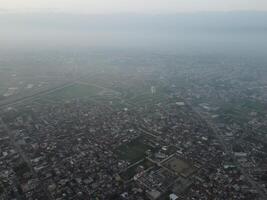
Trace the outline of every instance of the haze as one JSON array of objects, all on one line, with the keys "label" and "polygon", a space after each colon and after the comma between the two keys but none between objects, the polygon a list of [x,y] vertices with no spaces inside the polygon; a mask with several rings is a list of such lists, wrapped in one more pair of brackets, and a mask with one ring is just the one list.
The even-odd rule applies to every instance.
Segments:
[{"label": "haze", "polygon": [[94,14],[121,13],[131,12],[138,13],[167,13],[205,11],[221,11],[244,10],[267,10],[267,2],[264,0],[223,0],[225,1],[217,0],[147,0],[108,0],[92,0],[88,1],[80,0],[45,0],[47,1],[39,0],[11,0],[1,0],[0,7],[2,10],[14,12],[28,12],[51,11],[69,12],[73,13]]}]

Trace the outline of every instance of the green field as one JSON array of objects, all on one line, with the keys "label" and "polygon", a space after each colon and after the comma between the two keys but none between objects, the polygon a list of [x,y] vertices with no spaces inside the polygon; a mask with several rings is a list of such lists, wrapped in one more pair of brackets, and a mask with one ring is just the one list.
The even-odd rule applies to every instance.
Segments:
[{"label": "green field", "polygon": [[98,88],[98,87],[90,85],[77,84],[70,86],[56,91],[50,94],[45,97],[46,98],[49,100],[55,101],[70,100],[76,98],[85,98],[95,96],[102,90]]},{"label": "green field", "polygon": [[258,115],[264,116],[266,113],[267,107],[264,103],[257,101],[245,100],[242,100],[238,101],[234,101],[222,106],[218,111],[217,113],[219,114],[218,120],[220,120],[224,122],[225,123],[232,123],[234,122],[240,125],[242,125],[246,123],[251,119],[250,114],[253,111],[258,113]]},{"label": "green field", "polygon": [[3,96],[6,91],[6,88],[0,87],[0,100],[4,99],[6,97]]},{"label": "green field", "polygon": [[156,90],[154,94],[151,93],[151,90],[150,86],[144,85],[139,85],[137,86],[132,88],[128,88],[130,89],[126,91],[121,91],[122,95],[123,93],[123,98],[127,100],[127,101],[136,105],[140,105],[142,106],[144,105],[158,103],[164,100],[165,94],[167,93],[167,89],[164,86],[160,85],[155,85],[155,90]]},{"label": "green field", "polygon": [[145,157],[145,152],[149,149],[151,149],[152,148],[148,145],[144,143],[144,138],[142,137],[140,137],[126,144],[121,145],[116,151],[120,159],[129,161],[131,163],[137,162]]},{"label": "green field", "polygon": [[144,94],[138,95],[131,99],[129,101],[135,104],[136,105],[144,105],[153,103],[157,103],[161,102],[164,98],[164,95],[162,93],[158,93],[153,95],[150,93],[146,93]]},{"label": "green field", "polygon": [[267,105],[262,102],[256,101],[246,100],[248,101],[243,102],[243,104],[241,104],[242,108],[243,109],[244,109],[248,112],[255,111],[259,113],[265,112],[263,113],[265,113],[267,109]]},{"label": "green field", "polygon": [[3,87],[0,87],[0,95],[3,95],[4,93],[7,89]]}]

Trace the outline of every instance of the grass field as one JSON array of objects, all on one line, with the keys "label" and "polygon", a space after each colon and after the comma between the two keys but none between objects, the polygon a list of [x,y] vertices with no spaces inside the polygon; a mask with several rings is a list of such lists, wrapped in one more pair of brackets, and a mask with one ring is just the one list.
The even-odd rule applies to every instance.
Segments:
[{"label": "grass field", "polygon": [[149,149],[151,149],[152,148],[148,145],[144,143],[143,138],[144,137],[140,137],[134,140],[129,143],[121,145],[116,151],[120,159],[129,161],[131,163],[137,162],[145,157],[145,152]]},{"label": "grass field", "polygon": [[97,86],[79,84],[75,84],[75,85],[70,86],[56,91],[44,97],[50,100],[55,101],[70,100],[76,98],[84,98],[94,96],[98,94],[98,93],[102,90],[96,87]]}]

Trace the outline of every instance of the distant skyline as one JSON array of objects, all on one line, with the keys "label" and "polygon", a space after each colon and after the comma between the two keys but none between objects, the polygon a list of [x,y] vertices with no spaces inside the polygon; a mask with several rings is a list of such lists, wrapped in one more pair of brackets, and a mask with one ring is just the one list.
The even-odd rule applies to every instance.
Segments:
[{"label": "distant skyline", "polygon": [[258,11],[267,11],[267,0],[0,0],[0,12],[60,12],[78,14],[103,14],[126,13],[159,14],[164,14],[186,12],[194,12],[217,11],[245,11],[249,10]]}]

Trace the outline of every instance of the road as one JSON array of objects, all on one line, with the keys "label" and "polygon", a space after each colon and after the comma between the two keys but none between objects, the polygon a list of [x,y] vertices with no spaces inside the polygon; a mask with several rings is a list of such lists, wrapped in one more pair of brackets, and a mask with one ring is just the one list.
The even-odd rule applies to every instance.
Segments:
[{"label": "road", "polygon": [[40,181],[39,182],[43,191],[46,196],[48,200],[52,200],[53,199],[46,187],[39,179],[37,174],[34,169],[30,160],[21,148],[19,144],[16,141],[15,137],[14,132],[12,132],[9,128],[4,122],[0,116],[0,123],[3,128],[8,135],[12,144],[13,145],[15,149],[21,157],[24,162],[26,162],[34,178],[35,178]]},{"label": "road", "polygon": [[0,104],[0,110],[9,107],[18,105],[24,103],[29,102],[33,100],[38,99],[42,96],[48,95],[54,92],[71,86],[78,83],[81,79],[85,77],[88,78],[91,76],[92,77],[95,75],[93,74],[85,74],[85,75],[78,77],[75,79],[67,81],[65,81],[61,84],[51,88],[44,90],[42,90],[33,94],[24,96],[22,96],[12,99],[6,99],[5,101],[1,101]]}]

